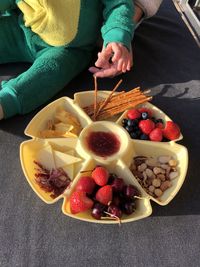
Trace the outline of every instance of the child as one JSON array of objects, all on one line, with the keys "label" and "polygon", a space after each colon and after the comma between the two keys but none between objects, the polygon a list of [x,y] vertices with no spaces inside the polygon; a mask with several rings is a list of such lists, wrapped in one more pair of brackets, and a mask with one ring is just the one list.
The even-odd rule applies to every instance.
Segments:
[{"label": "child", "polygon": [[[32,63],[31,67],[25,72],[21,74],[17,77],[8,81],[3,81],[0,91],[0,119],[12,117],[17,114],[24,114],[29,112],[46,102],[62,89],[70,80],[87,67],[92,57],[92,52],[95,46],[99,31],[101,30],[104,42],[103,47],[106,48],[106,53],[99,53],[100,64],[97,66],[107,70],[102,77],[115,75],[130,70],[132,62],[132,58],[130,50],[134,29],[134,24],[132,18],[134,9],[132,0],[75,0],[51,0],[47,1],[43,0],[0,0],[0,13],[5,12],[10,14],[9,16],[0,16],[0,64],[11,62],[23,61]],[[115,55],[112,58],[112,64],[108,65],[111,55]],[[101,24],[103,16],[103,27]]]},{"label": "child", "polygon": [[[96,62],[95,63],[95,67],[90,67],[89,70],[90,71],[97,77],[103,78],[104,77],[112,77],[120,74],[129,70],[132,66],[133,62],[132,51],[130,51],[131,59],[129,59],[129,63],[127,68],[121,68],[121,66],[118,61],[117,56],[113,57],[111,63],[110,60],[111,56],[112,58],[113,49],[111,49],[111,44],[108,44],[107,48],[103,46],[102,51],[98,54],[98,58]],[[142,20],[153,16],[158,10],[162,2],[162,0],[135,0],[134,2],[135,6],[135,10],[134,14],[133,19],[137,27],[142,21]],[[116,54],[117,55],[117,51]]]}]

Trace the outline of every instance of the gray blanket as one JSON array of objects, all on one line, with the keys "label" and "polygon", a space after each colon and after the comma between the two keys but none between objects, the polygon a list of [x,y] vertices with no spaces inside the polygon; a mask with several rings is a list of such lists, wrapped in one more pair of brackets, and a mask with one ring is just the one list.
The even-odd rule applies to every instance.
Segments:
[{"label": "gray blanket", "polygon": [[[158,14],[145,22],[138,28],[133,42],[134,60],[134,67],[131,72],[123,76],[123,87],[130,89],[139,85],[142,89],[151,88],[153,96],[153,103],[163,110],[175,121],[180,124],[184,138],[180,143],[187,147],[189,151],[189,166],[186,179],[180,191],[170,204],[164,207],[152,203],[154,213],[149,217],[139,221],[122,225],[109,226],[82,222],[68,217],[62,214],[61,207],[62,201],[52,205],[44,204],[32,190],[25,179],[20,165],[19,154],[19,144],[27,138],[23,133],[27,124],[38,110],[25,116],[18,116],[9,120],[0,122],[0,267],[42,267],[46,266],[51,267],[57,266],[62,267],[115,266],[164,266],[198,267],[200,260],[200,171],[199,166],[200,144],[199,140],[200,126],[200,52],[195,42],[176,11],[171,1],[165,0]],[[65,95],[72,97],[75,92],[84,90],[93,89],[93,81],[91,76],[86,70],[78,78],[73,80],[56,98]],[[23,64],[8,64],[0,67],[0,80],[16,75],[28,67]],[[100,80],[99,88],[106,89],[111,89],[120,78]]]}]

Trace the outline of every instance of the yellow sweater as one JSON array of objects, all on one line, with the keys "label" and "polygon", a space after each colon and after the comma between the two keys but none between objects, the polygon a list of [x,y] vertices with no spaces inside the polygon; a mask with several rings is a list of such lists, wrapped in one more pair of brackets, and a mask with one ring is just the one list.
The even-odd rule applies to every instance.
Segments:
[{"label": "yellow sweater", "polygon": [[77,33],[80,13],[81,4],[81,0],[20,0],[17,5],[24,15],[25,26],[30,27],[32,31],[39,35],[47,44],[54,46],[60,46],[71,42],[75,37]]}]

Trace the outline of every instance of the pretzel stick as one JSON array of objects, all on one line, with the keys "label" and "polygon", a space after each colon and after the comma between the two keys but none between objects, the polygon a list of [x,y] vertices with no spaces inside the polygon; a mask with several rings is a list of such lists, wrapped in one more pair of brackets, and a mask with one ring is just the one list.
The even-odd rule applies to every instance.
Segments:
[{"label": "pretzel stick", "polygon": [[124,111],[127,109],[135,107],[140,104],[144,103],[151,100],[153,98],[151,97],[146,97],[148,98],[144,99],[127,103],[127,105],[120,106],[118,109],[108,110],[99,114],[98,119],[101,120],[111,117]]},{"label": "pretzel stick", "polygon": [[[133,94],[134,92],[134,95],[141,94],[141,92],[139,88],[139,87],[133,89],[128,92],[123,92],[125,91],[120,92],[117,94],[113,96],[112,95],[112,99],[109,103],[108,101],[107,107],[112,105],[112,106],[117,104],[117,103],[123,99],[127,98],[128,96]],[[89,115],[93,114],[94,106],[94,104],[92,104],[92,105],[84,107],[84,111]],[[106,100],[103,100],[98,103],[101,107],[105,101]]]},{"label": "pretzel stick", "polygon": [[134,94],[135,95],[131,95],[126,98],[120,99],[120,101],[119,102],[113,102],[109,104],[111,105],[107,105],[103,110],[115,108],[117,108],[117,105],[115,104],[119,103],[117,104],[120,105],[120,106],[129,102],[138,100],[138,99],[142,98],[146,98],[147,96],[141,93],[136,95]]},{"label": "pretzel stick", "polygon": [[94,93],[94,118],[96,118],[97,106],[97,78],[98,77],[94,76],[94,86],[95,84]]},{"label": "pretzel stick", "polygon": [[[86,106],[83,108],[86,113],[89,114],[93,112],[94,108],[94,104],[90,104],[92,105]],[[123,91],[119,92],[115,95],[112,96],[112,100],[114,101],[114,97],[115,98],[119,96],[122,96],[125,92],[126,91]],[[102,100],[98,102],[98,105],[102,105],[105,100]]]},{"label": "pretzel stick", "polygon": [[98,110],[96,114],[95,120],[96,118],[100,112],[107,104],[110,100],[113,94],[117,89],[122,82],[122,79],[121,79],[114,88],[109,95],[105,100]]},{"label": "pretzel stick", "polygon": [[126,109],[126,107],[128,107],[139,101],[141,101],[146,102],[147,98],[145,97],[141,97],[137,99],[133,99],[127,102],[125,102],[119,105],[121,106],[117,107],[116,106],[109,109],[104,109],[99,115],[104,113],[107,112],[112,112],[120,110]]},{"label": "pretzel stick", "polygon": [[[92,107],[95,105],[91,104],[93,105],[88,106],[84,108],[83,108],[86,113],[90,116],[94,114],[93,113],[94,108]],[[101,101],[97,104],[99,105],[102,105],[104,101],[105,100]],[[122,95],[124,92],[125,91],[121,92],[120,91],[119,95]],[[115,97],[114,95],[112,99]],[[110,104],[109,102],[108,105]]]},{"label": "pretzel stick", "polygon": [[133,94],[129,94],[125,95],[125,94],[120,97],[119,98],[114,100],[115,101],[110,101],[104,109],[111,108],[114,106],[123,104],[123,103],[132,100],[130,99],[134,99],[138,97],[145,96],[140,92],[140,91]]}]

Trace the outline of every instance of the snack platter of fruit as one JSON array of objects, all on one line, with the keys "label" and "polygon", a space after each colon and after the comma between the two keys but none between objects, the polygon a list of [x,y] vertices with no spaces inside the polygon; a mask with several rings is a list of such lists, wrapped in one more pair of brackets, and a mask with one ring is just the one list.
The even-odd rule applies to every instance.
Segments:
[{"label": "snack platter of fruit", "polygon": [[112,224],[130,222],[145,218],[151,215],[152,211],[151,200],[162,206],[167,205],[176,195],[180,189],[186,176],[188,165],[188,148],[176,143],[183,138],[179,126],[162,111],[149,102],[151,98],[148,91],[142,92],[138,87],[127,92],[123,91],[116,92],[121,80],[112,91],[97,90],[97,84],[95,78],[95,90],[79,92],[74,95],[74,99],[67,97],[60,98],[51,103],[38,112],[25,129],[25,134],[32,139],[23,142],[20,147],[20,158],[23,171],[28,182],[37,195],[47,204],[52,204],[62,199],[62,212],[67,216],[88,222]]}]

